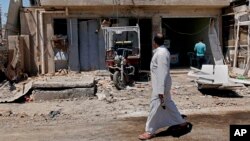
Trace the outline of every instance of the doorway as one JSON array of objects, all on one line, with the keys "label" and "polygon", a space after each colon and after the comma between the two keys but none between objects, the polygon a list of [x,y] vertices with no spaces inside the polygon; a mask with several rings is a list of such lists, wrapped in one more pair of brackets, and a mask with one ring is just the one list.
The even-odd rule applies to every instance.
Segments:
[{"label": "doorway", "polygon": [[195,44],[201,39],[203,40],[207,47],[206,55],[208,60],[211,53],[211,50],[209,46],[209,41],[208,32],[209,28],[210,18],[166,18],[162,19],[162,31],[166,38],[166,43],[170,44],[169,45],[168,49],[169,49],[171,56],[171,67],[174,68],[184,68],[196,65],[194,49]]},{"label": "doorway", "polygon": [[68,69],[68,52],[67,35],[67,20],[65,19],[54,19],[53,25],[54,27],[54,35],[51,40],[52,46],[54,51],[55,71],[58,71],[64,69]]},{"label": "doorway", "polygon": [[130,19],[129,21],[129,25],[132,26],[136,26],[134,25],[139,24],[140,30],[141,49],[141,70],[150,70],[150,65],[152,54],[152,19]]}]

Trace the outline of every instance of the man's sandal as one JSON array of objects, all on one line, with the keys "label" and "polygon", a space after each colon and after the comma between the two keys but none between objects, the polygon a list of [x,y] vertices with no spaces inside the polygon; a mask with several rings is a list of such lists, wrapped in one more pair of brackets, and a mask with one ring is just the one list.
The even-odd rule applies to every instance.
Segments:
[{"label": "man's sandal", "polygon": [[141,140],[145,140],[153,138],[155,135],[148,132],[146,132],[142,134],[137,137]]}]

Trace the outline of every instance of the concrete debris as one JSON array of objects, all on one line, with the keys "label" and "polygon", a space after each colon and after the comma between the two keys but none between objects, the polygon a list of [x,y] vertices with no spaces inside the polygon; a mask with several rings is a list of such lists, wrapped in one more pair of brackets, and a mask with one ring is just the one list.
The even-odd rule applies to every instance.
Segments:
[{"label": "concrete debris", "polygon": [[[12,102],[24,96],[26,102],[30,102],[34,100],[51,100],[52,98],[56,99],[80,97],[87,97],[94,96],[95,92],[95,82],[94,77],[81,75],[82,74],[77,74],[79,75],[71,76],[73,75],[65,76],[52,76],[54,77],[47,76],[31,78],[25,81],[15,84],[16,89],[12,91],[11,91],[7,81],[1,86],[0,99],[0,103],[11,102]],[[33,95],[29,96],[25,96],[30,90],[34,90]],[[52,90],[45,90],[47,89],[54,89]]]},{"label": "concrete debris", "polygon": [[198,89],[207,89],[209,88],[234,90],[234,89],[241,88],[245,85],[237,83],[236,82],[229,78],[228,71],[228,66],[226,65],[202,65],[202,69],[191,68],[191,70],[188,74],[188,76],[194,78],[196,83],[198,84]]},{"label": "concrete debris", "polygon": [[88,98],[89,97],[93,97],[94,95],[94,87],[90,88],[66,88],[59,90],[42,90],[36,89],[38,90],[33,90],[32,95],[32,99],[35,101],[44,101],[58,99],[67,99],[72,98],[70,99],[84,97]]},{"label": "concrete debris", "polygon": [[32,87],[32,85],[33,81],[29,79],[29,80],[16,84],[15,85],[15,90],[11,90],[9,85],[7,84],[10,82],[6,82],[6,84],[0,88],[1,89],[0,96],[0,103],[8,102],[12,102],[23,96],[27,94]]},{"label": "concrete debris", "polygon": [[58,76],[48,77],[40,78],[35,81],[33,85],[33,88],[67,88],[89,88],[94,87],[94,77],[88,76],[77,75],[75,76],[65,76],[67,77],[62,76]]},{"label": "concrete debris", "polygon": [[17,115],[21,118],[23,118],[28,117],[27,113],[24,112]]},{"label": "concrete debris", "polygon": [[103,93],[98,93],[95,95],[99,98],[97,99],[101,101],[106,100],[106,95]]},{"label": "concrete debris", "polygon": [[68,70],[64,69],[59,69],[55,74],[56,76],[60,76],[67,75],[68,74]]},{"label": "concrete debris", "polygon": [[11,110],[0,110],[0,118],[1,116],[6,117],[11,116],[13,113]]},{"label": "concrete debris", "polygon": [[50,118],[54,118],[59,115],[61,114],[61,110],[58,110],[54,111],[50,111],[48,115]]}]

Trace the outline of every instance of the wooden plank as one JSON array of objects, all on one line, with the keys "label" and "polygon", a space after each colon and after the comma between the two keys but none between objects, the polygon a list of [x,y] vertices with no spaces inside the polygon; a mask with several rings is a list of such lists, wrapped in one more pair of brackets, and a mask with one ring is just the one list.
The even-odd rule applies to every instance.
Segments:
[{"label": "wooden plank", "polygon": [[248,76],[248,74],[250,67],[250,39],[249,35],[250,31],[249,33],[250,29],[250,27],[248,24],[248,32],[247,36],[248,34],[247,39],[248,44],[247,49],[247,62],[245,70],[243,74],[244,76]]},{"label": "wooden plank", "polygon": [[237,63],[238,49],[239,35],[239,22],[238,22],[236,31],[236,35],[235,48],[234,54],[233,67],[236,67]]}]

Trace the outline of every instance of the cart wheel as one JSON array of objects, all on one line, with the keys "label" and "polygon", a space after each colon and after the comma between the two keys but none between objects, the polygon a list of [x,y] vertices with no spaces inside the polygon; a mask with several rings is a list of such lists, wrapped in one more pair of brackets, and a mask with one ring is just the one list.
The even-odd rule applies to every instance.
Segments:
[{"label": "cart wheel", "polygon": [[113,75],[111,73],[110,78],[112,82],[113,80]]},{"label": "cart wheel", "polygon": [[[120,71],[116,71],[113,76],[113,80],[115,87],[119,90],[125,89],[126,85],[126,82],[124,78],[122,81],[121,79],[121,75]],[[123,77],[125,78],[125,76]]]}]

